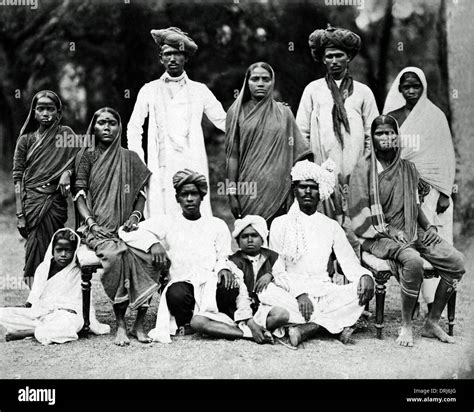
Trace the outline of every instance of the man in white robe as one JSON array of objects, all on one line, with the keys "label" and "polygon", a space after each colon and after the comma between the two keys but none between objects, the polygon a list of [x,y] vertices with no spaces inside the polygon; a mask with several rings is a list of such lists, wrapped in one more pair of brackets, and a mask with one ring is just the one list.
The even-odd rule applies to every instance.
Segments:
[{"label": "man in white robe", "polygon": [[[306,160],[295,164],[291,172],[296,200],[287,214],[275,219],[270,230],[270,248],[279,253],[284,260],[287,274],[289,292],[294,298],[293,307],[297,305],[307,323],[289,328],[290,342],[295,346],[306,339],[313,337],[319,327],[323,327],[333,334],[340,334],[341,341],[347,343],[353,330],[352,327],[363,313],[365,304],[374,296],[374,282],[371,273],[361,266],[339,223],[316,211],[320,199],[325,200],[333,193],[335,181],[334,164],[330,160],[321,166]],[[332,283],[327,271],[328,260],[333,252],[347,279],[350,283],[343,285]]]},{"label": "man in white robe", "polygon": [[[145,211],[146,217],[160,216],[164,214],[180,214],[181,210],[175,199],[175,194],[171,183],[173,175],[185,166],[204,174],[208,181],[208,165],[203,133],[201,125],[203,114],[218,128],[224,132],[226,115],[222,106],[205,84],[190,80],[184,70],[184,66],[190,56],[196,52],[197,46],[194,41],[178,28],[171,27],[163,30],[152,30],[151,33],[160,50],[160,60],[166,71],[160,78],[144,85],[140,90],[127,129],[128,148],[137,153],[144,162],[144,152],[142,146],[143,124],[148,115],[147,164],[152,173],[149,183]],[[209,197],[202,204],[202,215],[212,215]]]},{"label": "man in white robe", "polygon": [[[81,271],[76,262],[76,255],[80,242],[79,236],[70,229],[66,228],[59,230],[54,234],[43,261],[36,270],[33,285],[25,307],[14,307],[0,308],[0,324],[7,329],[6,341],[22,339],[33,335],[43,345],[54,343],[63,343],[78,339],[78,332],[83,328],[82,304]],[[99,323],[95,316],[94,308],[91,304],[90,321],[90,331],[96,334],[105,334],[110,332],[110,326]]]},{"label": "man in white robe", "polygon": [[346,199],[350,175],[363,152],[365,143],[370,141],[370,127],[373,120],[379,114],[374,96],[369,87],[352,79],[348,70],[349,63],[360,50],[360,37],[349,30],[329,27],[325,30],[316,30],[309,37],[309,43],[313,57],[317,61],[322,61],[327,69],[327,75],[323,78],[314,81],[307,85],[303,93],[297,113],[296,120],[301,132],[308,140],[312,149],[316,163],[321,164],[329,158],[335,162],[338,181],[335,190],[334,198],[321,204],[323,213],[338,220],[346,232],[352,246],[357,250],[359,246],[351,229]]},{"label": "man in white robe", "polygon": [[171,261],[169,269],[169,282],[162,293],[159,304],[155,328],[148,333],[155,342],[171,343],[170,335],[191,333],[190,322],[194,312],[203,311],[218,312],[216,300],[216,283],[223,283],[225,288],[230,291],[239,284],[228,268],[227,258],[231,253],[231,238],[229,230],[225,222],[219,218],[200,215],[200,204],[208,190],[205,175],[186,169],[176,173],[172,180],[176,193],[175,201],[180,205],[182,213],[175,215],[164,215],[160,217],[147,219],[139,224],[137,230],[126,232],[120,228],[119,235],[128,245],[151,253],[156,264],[166,268]]}]

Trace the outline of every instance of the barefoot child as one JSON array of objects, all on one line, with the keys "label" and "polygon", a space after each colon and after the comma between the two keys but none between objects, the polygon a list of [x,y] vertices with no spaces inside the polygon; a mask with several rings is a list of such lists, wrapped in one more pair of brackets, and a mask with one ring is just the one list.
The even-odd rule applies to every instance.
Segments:
[{"label": "barefoot child", "polygon": [[[25,307],[14,307],[0,308],[0,324],[7,329],[6,341],[22,339],[33,335],[43,345],[54,343],[63,343],[78,339],[78,333],[83,325],[81,279],[81,272],[76,263],[76,254],[79,244],[79,236],[69,228],[57,230],[47,250],[43,261],[36,270],[33,285]],[[96,334],[102,334],[109,333],[111,327],[99,323],[95,317],[95,312],[91,306],[91,331]]]},{"label": "barefoot child", "polygon": [[304,320],[299,313],[290,314],[288,310],[276,305],[291,299],[285,290],[279,287],[285,285],[285,275],[277,253],[265,247],[268,234],[266,222],[262,217],[248,214],[245,218],[236,220],[233,235],[241,249],[229,257],[230,266],[237,279],[238,288],[226,290],[223,282],[218,284],[216,294],[217,307],[220,313],[201,312],[194,317],[190,325],[197,331],[213,336],[231,339],[244,338],[252,338],[258,343],[274,343],[272,332],[278,337],[282,337],[284,333],[280,328],[290,321],[303,324]]}]

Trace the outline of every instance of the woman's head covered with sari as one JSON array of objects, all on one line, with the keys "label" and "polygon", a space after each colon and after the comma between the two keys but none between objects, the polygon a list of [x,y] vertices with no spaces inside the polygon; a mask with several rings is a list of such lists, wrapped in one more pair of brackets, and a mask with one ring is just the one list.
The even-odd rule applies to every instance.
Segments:
[{"label": "woman's head covered with sari", "polygon": [[[308,144],[302,137],[289,106],[274,100],[275,73],[272,67],[267,63],[261,61],[253,64],[247,69],[240,93],[227,112],[225,149],[226,153],[226,169],[229,176],[229,160],[238,152],[238,172],[237,181],[247,185],[254,184],[257,194],[239,193],[239,201],[243,217],[247,214],[258,215],[268,220],[285,203],[290,194],[291,188],[291,182],[290,171],[295,162],[311,154]],[[254,72],[257,78],[268,77],[270,82],[264,80],[265,86],[258,86],[258,81],[253,82],[251,78]]]},{"label": "woman's head covered with sari", "polygon": [[[418,185],[418,174],[413,163],[401,159],[399,144],[399,128],[396,119],[389,115],[381,115],[375,118],[371,126],[371,150],[360,159],[350,180],[349,203],[352,224],[354,231],[364,247],[364,241],[391,237],[389,233],[389,225],[404,231],[409,239],[413,240],[416,235],[417,208],[416,197]],[[377,162],[377,154],[378,150],[375,141],[377,130],[382,126],[386,126],[394,132],[393,137],[385,138],[385,150],[393,150],[393,157],[389,166],[380,171]]]},{"label": "woman's head covered with sari", "polygon": [[58,125],[62,117],[62,102],[57,94],[50,90],[41,90],[35,94],[31,102],[31,103],[27,118],[20,131],[19,136],[32,132],[36,131],[38,129],[39,125],[35,115],[37,104],[40,99],[45,97],[49,99],[53,102],[56,107],[57,111],[57,115],[55,120],[49,128],[53,128]]},{"label": "woman's head covered with sari", "polygon": [[[88,148],[84,147],[76,158],[76,172],[86,150],[97,151],[97,157],[91,168],[87,186],[90,196],[88,200],[92,212],[98,224],[115,233],[118,229],[128,218],[133,210],[134,204],[140,192],[147,182],[151,173],[135,152],[126,149],[121,147],[121,139],[122,125],[119,113],[110,107],[103,107],[95,112],[87,130],[88,135],[95,136],[97,131],[97,122],[102,114],[109,113],[118,123],[116,128],[110,128],[110,134],[113,140],[105,147],[95,144]],[[113,135],[115,129],[117,134]]]},{"label": "woman's head covered with sari", "polygon": [[405,106],[407,102],[401,91],[401,86],[406,79],[415,76],[421,83],[423,89],[416,103],[401,126],[401,138],[402,157],[415,163],[422,179],[440,192],[447,196],[451,195],[455,177],[455,156],[451,133],[446,116],[443,111],[428,98],[427,91],[428,87],[425,73],[418,67],[405,67],[396,77],[390,89],[385,102],[383,113],[390,113]]}]

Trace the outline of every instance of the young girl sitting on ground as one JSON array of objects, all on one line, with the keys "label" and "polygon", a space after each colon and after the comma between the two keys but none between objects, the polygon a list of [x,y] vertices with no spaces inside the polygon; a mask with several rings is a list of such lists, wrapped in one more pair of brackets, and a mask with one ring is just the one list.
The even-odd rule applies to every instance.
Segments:
[{"label": "young girl sitting on ground", "polygon": [[[5,336],[6,341],[17,340],[32,336],[44,345],[55,343],[63,343],[78,339],[78,332],[83,328],[81,278],[81,272],[76,262],[76,255],[80,242],[78,235],[69,228],[59,229],[54,235],[47,250],[43,261],[38,267],[35,273],[34,282],[25,307],[12,307],[0,308],[0,324],[6,328],[7,332]],[[96,318],[94,309],[91,305],[91,331],[96,334],[105,334],[110,332],[110,326],[99,323]]]}]

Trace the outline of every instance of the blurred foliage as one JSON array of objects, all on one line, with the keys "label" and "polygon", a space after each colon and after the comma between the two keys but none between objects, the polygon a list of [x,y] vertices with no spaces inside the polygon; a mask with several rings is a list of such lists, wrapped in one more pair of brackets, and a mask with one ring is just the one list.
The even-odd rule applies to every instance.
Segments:
[{"label": "blurred foliage", "polygon": [[[364,9],[348,6],[327,6],[324,1],[248,1],[240,0],[204,1],[165,1],[113,0],[105,1],[39,0],[39,8],[17,7],[1,7],[0,14],[0,152],[3,168],[10,169],[13,150],[19,129],[25,118],[32,96],[40,89],[49,88],[62,94],[65,105],[64,121],[78,133],[84,133],[93,112],[104,105],[115,107],[121,114],[125,130],[139,89],[143,84],[160,76],[163,70],[158,60],[158,50],[150,35],[150,29],[177,26],[190,34],[200,47],[197,53],[188,63],[186,69],[192,79],[206,83],[227,110],[241,87],[246,68],[253,62],[264,60],[272,65],[276,74],[276,89],[278,97],[289,104],[295,113],[304,88],[309,82],[326,74],[324,66],[313,61],[310,55],[307,40],[310,33],[317,28],[325,28],[328,22],[335,26],[347,27],[359,33],[363,39],[363,49],[350,65],[354,78],[372,87],[381,110],[387,88],[400,69],[408,65],[419,65],[427,73],[430,98],[444,110],[448,110],[447,87],[440,62],[445,51],[439,49],[439,6],[440,2],[412,0],[409,4],[401,0],[364,1]],[[204,120],[210,163],[211,180],[216,181],[223,173],[223,137]],[[398,50],[402,41],[403,51]]]}]

